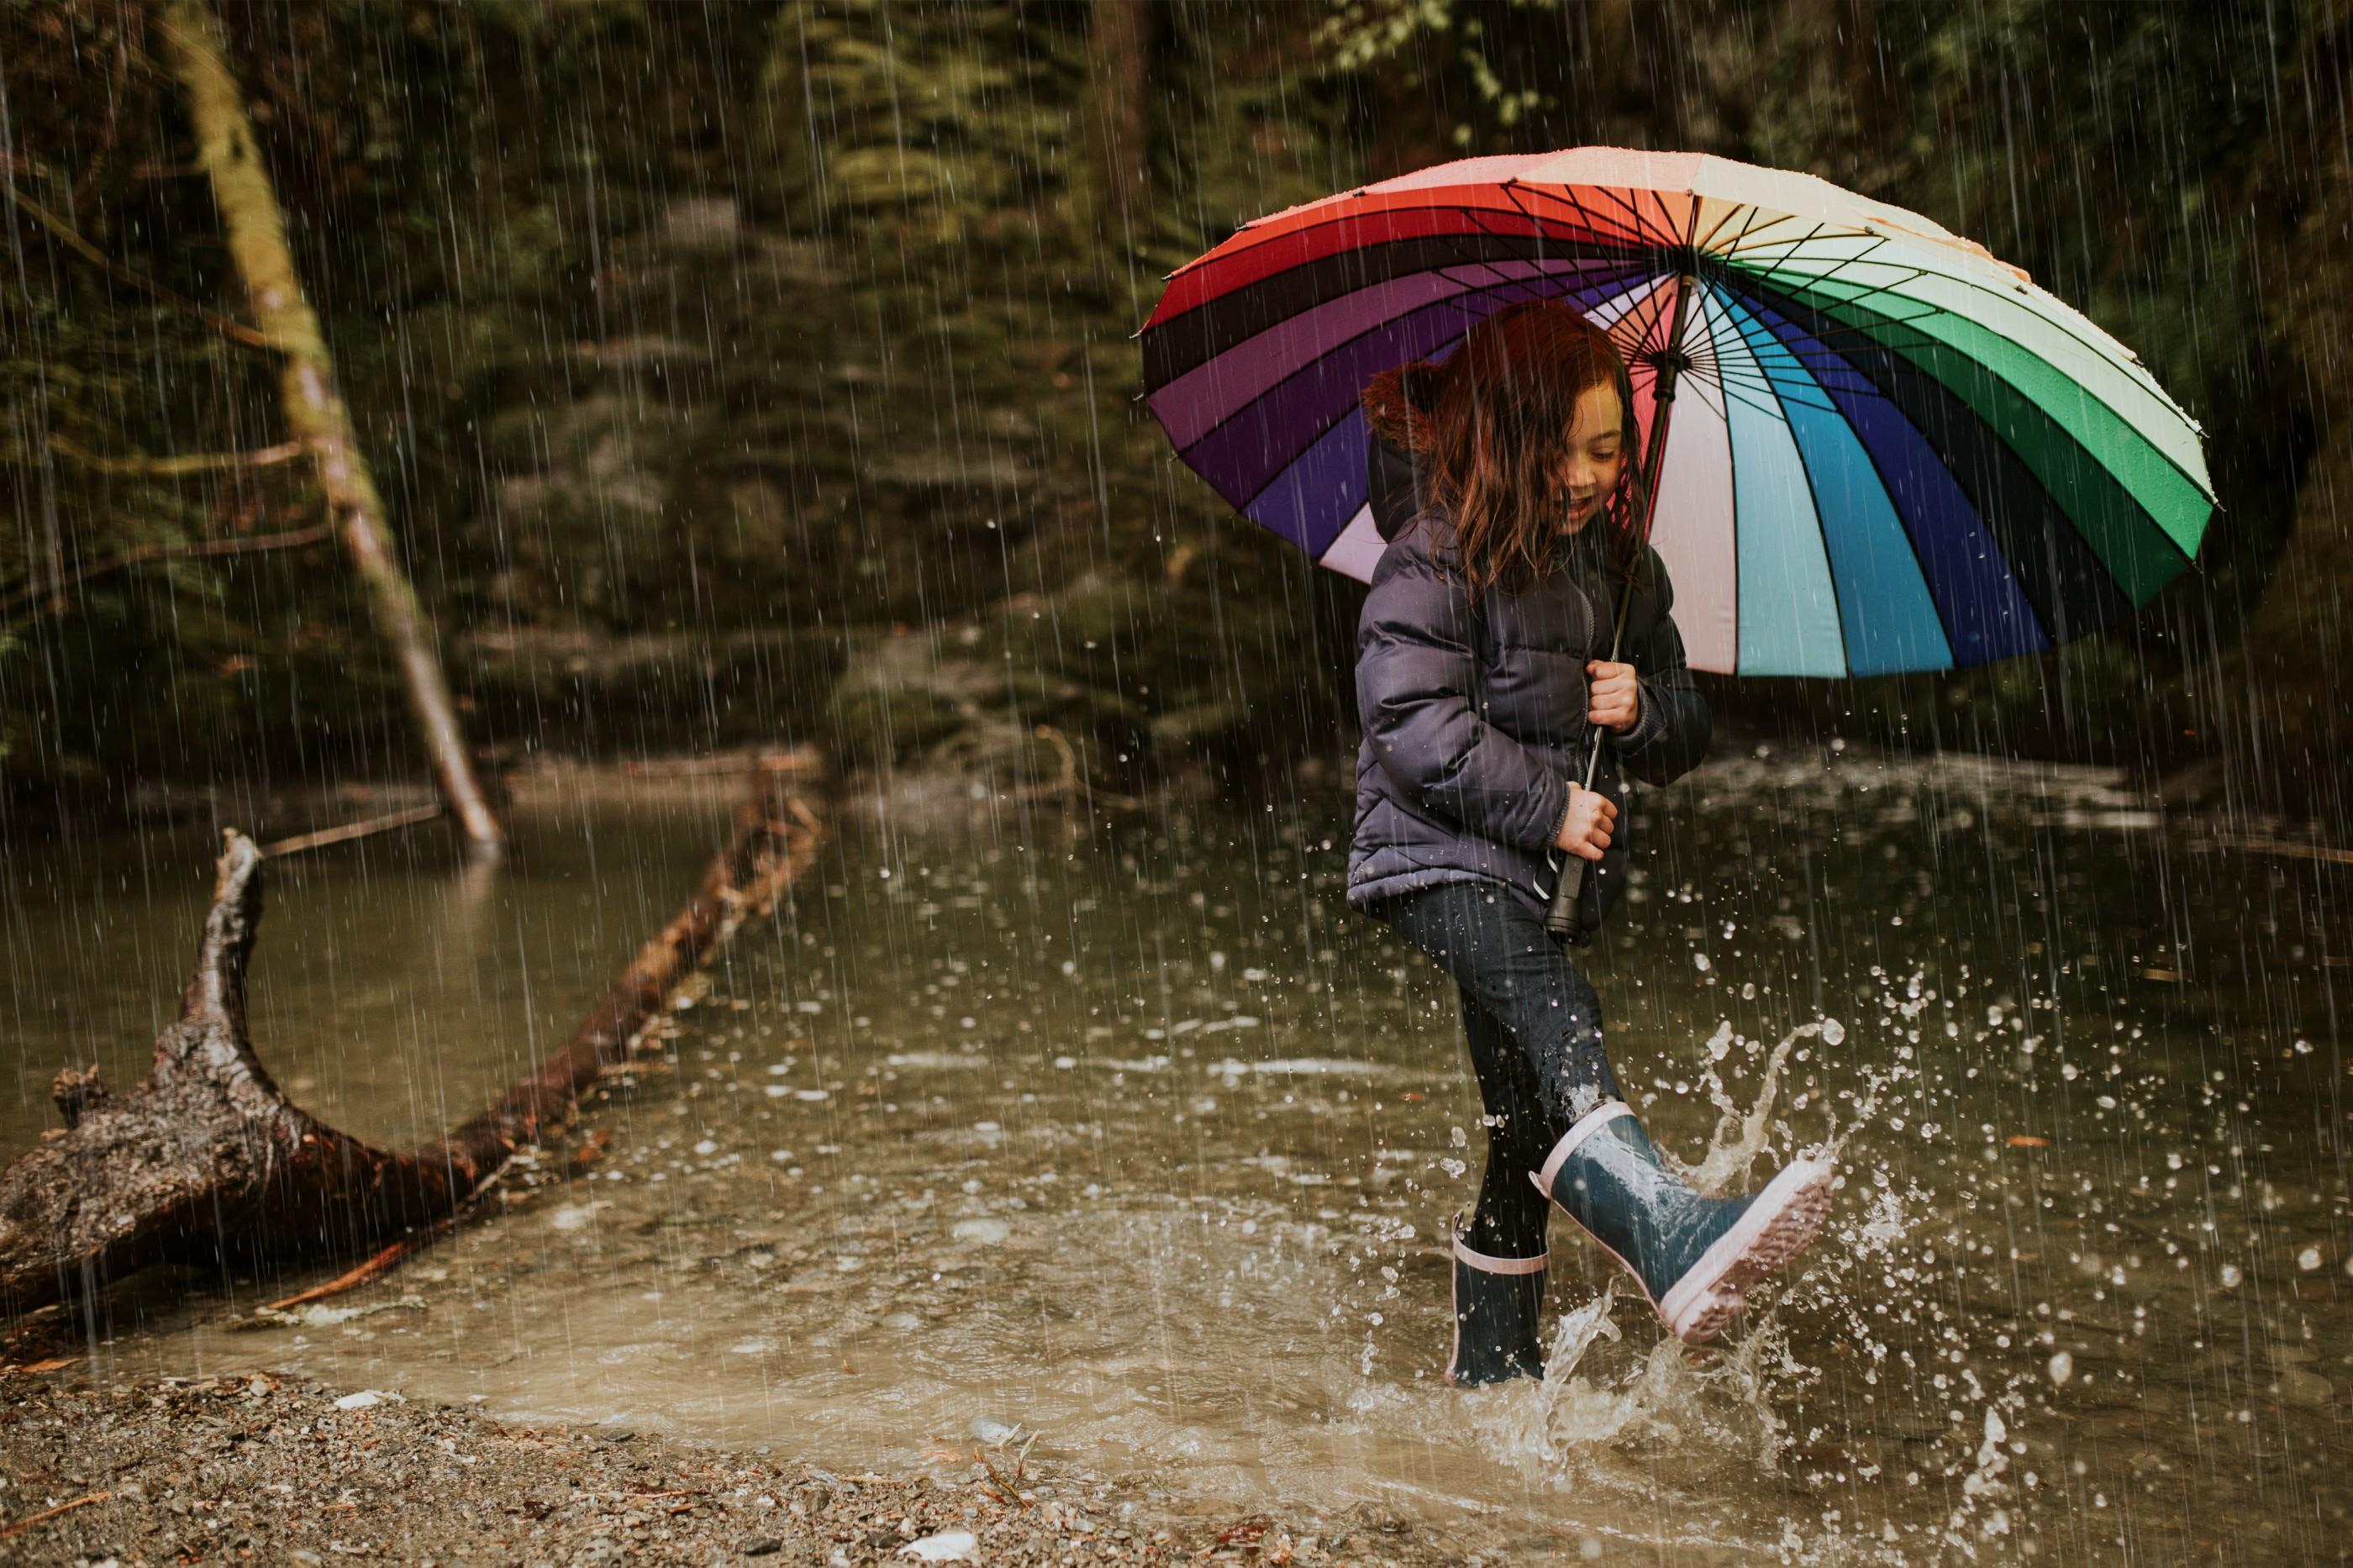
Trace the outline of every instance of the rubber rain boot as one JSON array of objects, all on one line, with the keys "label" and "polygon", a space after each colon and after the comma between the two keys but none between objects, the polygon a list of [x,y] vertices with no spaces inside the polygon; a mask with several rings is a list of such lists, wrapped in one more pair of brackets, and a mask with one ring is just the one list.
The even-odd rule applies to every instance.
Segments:
[{"label": "rubber rain boot", "polygon": [[1538,1327],[1548,1254],[1525,1258],[1494,1258],[1474,1251],[1462,1239],[1461,1216],[1458,1212],[1450,1222],[1453,1267],[1452,1308],[1455,1332],[1447,1373],[1448,1382],[1459,1386],[1479,1386],[1522,1377],[1542,1378],[1543,1369]]},{"label": "rubber rain boot", "polygon": [[1609,1100],[1578,1121],[1531,1178],[1539,1189],[1627,1268],[1644,1291],[1670,1332],[1687,1344],[1700,1345],[1715,1338],[1741,1310],[1747,1289],[1790,1261],[1815,1239],[1827,1215],[1834,1172],[1826,1163],[1802,1159],[1791,1162],[1759,1192],[1745,1197],[1710,1198],[1698,1194],[1663,1165],[1630,1106]]}]

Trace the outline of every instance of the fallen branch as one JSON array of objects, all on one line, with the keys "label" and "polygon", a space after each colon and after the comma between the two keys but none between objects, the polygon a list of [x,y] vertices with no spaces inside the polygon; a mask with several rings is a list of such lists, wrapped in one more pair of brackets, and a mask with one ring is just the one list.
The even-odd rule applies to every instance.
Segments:
[{"label": "fallen branch", "polygon": [[109,455],[90,451],[68,437],[52,434],[48,438],[49,449],[95,471],[128,477],[171,477],[279,466],[298,459],[305,450],[300,442],[285,442],[248,452],[214,452],[157,456],[145,454]]},{"label": "fallen branch", "polygon": [[268,165],[250,123],[245,92],[230,67],[215,18],[204,0],[169,0],[157,25],[208,171],[227,247],[264,340],[282,355],[280,405],[289,436],[307,452],[351,563],[367,594],[373,621],[397,670],[411,714],[453,824],[475,857],[495,860],[502,851],[504,834],[480,783],[441,658],[436,629],[406,572],[386,507],[337,382],[334,362],[296,265]]},{"label": "fallen branch", "polygon": [[1059,776],[1050,784],[1033,784],[1020,791],[1024,799],[1063,798],[1082,795],[1091,803],[1120,809],[1135,809],[1146,804],[1142,798],[1104,790],[1090,782],[1079,770],[1075,752],[1060,731],[1051,725],[1040,723],[1034,727],[1033,734],[1050,744],[1059,754]]},{"label": "fallen branch", "polygon": [[974,1458],[983,1466],[989,1478],[1012,1503],[1023,1508],[1030,1506],[1014,1484],[1006,1479],[988,1458],[985,1449],[976,1447],[973,1452]]},{"label": "fallen branch", "polygon": [[2353,851],[2313,843],[2306,843],[2264,835],[2218,833],[2214,840],[2223,847],[2246,853],[2269,855],[2342,865],[2353,865]]},{"label": "fallen branch", "polygon": [[10,1539],[70,1511],[110,1500],[113,1494],[108,1491],[96,1491],[63,1502],[0,1528],[0,1540]]},{"label": "fallen branch", "polygon": [[408,1256],[445,1234],[457,1222],[454,1215],[395,1241],[362,1263],[327,1281],[293,1295],[266,1304],[259,1310],[263,1314],[279,1313],[351,1291],[388,1271]]},{"label": "fallen branch", "polygon": [[261,847],[260,854],[266,858],[273,858],[302,851],[348,842],[436,819],[442,816],[444,808],[437,804],[406,809],[274,841]]},{"label": "fallen branch", "polygon": [[90,1071],[60,1072],[52,1092],[65,1122],[0,1173],[0,1315],[13,1316],[67,1296],[81,1297],[150,1262],[174,1261],[216,1268],[262,1261],[295,1263],[372,1255],[455,1214],[523,1146],[539,1143],[569,1113],[578,1091],[631,1056],[640,1033],[663,1012],[672,993],[751,915],[770,910],[816,855],[823,824],[778,773],[762,772],[730,845],[714,858],[694,897],[640,951],[565,1045],[479,1114],[433,1143],[406,1153],[382,1151],[326,1125],[289,1100],[256,1056],[247,1031],[247,973],[261,908],[261,853],[249,838],[230,830],[218,861],[216,891],[177,1021],[159,1037],[150,1075],[137,1089],[117,1098]]}]

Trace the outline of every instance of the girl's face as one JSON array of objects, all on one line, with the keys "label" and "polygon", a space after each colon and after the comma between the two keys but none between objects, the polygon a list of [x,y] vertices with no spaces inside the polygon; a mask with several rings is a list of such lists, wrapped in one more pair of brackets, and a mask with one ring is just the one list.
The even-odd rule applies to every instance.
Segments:
[{"label": "girl's face", "polygon": [[1566,437],[1566,450],[1556,471],[1557,483],[1567,498],[1568,511],[1564,531],[1575,532],[1591,521],[1620,481],[1626,458],[1623,449],[1623,408],[1615,385],[1606,383],[1584,390],[1576,405],[1575,417]]}]

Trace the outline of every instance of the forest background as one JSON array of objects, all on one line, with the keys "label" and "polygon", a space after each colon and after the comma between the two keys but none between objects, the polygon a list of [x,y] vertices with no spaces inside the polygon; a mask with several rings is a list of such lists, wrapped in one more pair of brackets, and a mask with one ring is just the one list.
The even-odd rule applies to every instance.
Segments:
[{"label": "forest background", "polygon": [[[1845,683],[1711,681],[1738,729],[2113,762],[2196,807],[2313,812],[2345,843],[2353,533],[2337,505],[2353,489],[2353,179],[2346,119],[2349,0],[2096,5],[1999,0],[1932,7],[1831,0],[1491,4],[768,0],[233,3],[215,8],[399,552],[433,617],[471,739],[495,761],[815,741],[849,763],[1054,777],[1066,743],[1094,788],[1131,792],[1177,771],[1238,788],[1268,768],[1336,762],[1354,742],[1348,658],[1359,591],[1234,516],[1177,462],[1141,405],[1134,342],[1166,273],[1260,214],[1452,156],[1597,142],[1695,150],[1809,172],[1931,216],[2019,265],[2131,346],[2205,427],[2223,510],[2193,571],[2137,618],[2059,654],[1956,676]],[[15,824],[127,810],[187,787],[239,790],[422,773],[398,684],[278,409],[275,359],[232,331],[244,301],[152,13],[119,0],[0,1],[0,801]]]}]

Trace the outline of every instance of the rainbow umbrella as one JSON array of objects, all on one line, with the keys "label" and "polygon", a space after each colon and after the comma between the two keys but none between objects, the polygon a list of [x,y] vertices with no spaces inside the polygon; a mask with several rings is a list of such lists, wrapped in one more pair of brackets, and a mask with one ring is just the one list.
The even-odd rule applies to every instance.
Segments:
[{"label": "rainbow umbrella", "polygon": [[1234,506],[1338,572],[1366,579],[1383,546],[1366,496],[1369,432],[1357,398],[1371,375],[1409,360],[1444,357],[1473,321],[1522,299],[1562,298],[1610,331],[1628,360],[1647,448],[1658,473],[1652,539],[1674,582],[1677,622],[1694,668],[1736,674],[1861,676],[1963,667],[2049,648],[2140,606],[2190,563],[2216,507],[2197,426],[2126,349],[2015,268],[1921,216],[1870,201],[1814,177],[1706,156],[1596,148],[1454,162],[1261,218],[1177,272],[1141,334],[1148,403],[1185,460]]}]

